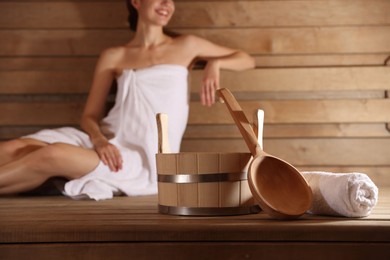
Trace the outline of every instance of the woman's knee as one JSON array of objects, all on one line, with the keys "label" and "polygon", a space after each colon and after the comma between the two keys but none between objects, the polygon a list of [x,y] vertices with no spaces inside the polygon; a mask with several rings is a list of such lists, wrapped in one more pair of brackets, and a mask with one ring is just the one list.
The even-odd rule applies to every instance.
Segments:
[{"label": "woman's knee", "polygon": [[62,143],[53,143],[55,144],[50,144],[36,151],[29,159],[27,163],[29,168],[37,172],[44,174],[47,177],[59,176],[71,179],[78,178],[93,170],[99,164],[99,157],[95,152],[85,149]]},{"label": "woman's knee", "polygon": [[33,140],[25,139],[12,139],[14,140],[5,141],[0,143],[0,149],[1,153],[7,154],[10,156],[17,156],[21,154],[23,154],[34,151],[46,145],[45,143]]},{"label": "woman's knee", "polygon": [[53,172],[53,168],[54,170],[60,163],[66,154],[65,153],[64,144],[59,143],[55,143],[53,144],[49,144],[43,147],[42,147],[33,154],[33,156],[30,156],[27,160],[28,165],[35,170],[45,172],[45,171],[49,172]]}]

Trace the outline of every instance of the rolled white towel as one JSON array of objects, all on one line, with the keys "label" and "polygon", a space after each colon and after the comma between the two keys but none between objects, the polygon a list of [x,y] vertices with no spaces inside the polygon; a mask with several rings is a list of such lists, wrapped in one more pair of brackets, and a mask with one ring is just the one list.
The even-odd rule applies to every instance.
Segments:
[{"label": "rolled white towel", "polygon": [[341,173],[319,172],[302,172],[313,192],[313,202],[311,207],[307,213],[311,214],[340,216],[351,217],[364,217],[369,215],[376,204],[378,199],[378,188],[366,174],[362,173]]}]

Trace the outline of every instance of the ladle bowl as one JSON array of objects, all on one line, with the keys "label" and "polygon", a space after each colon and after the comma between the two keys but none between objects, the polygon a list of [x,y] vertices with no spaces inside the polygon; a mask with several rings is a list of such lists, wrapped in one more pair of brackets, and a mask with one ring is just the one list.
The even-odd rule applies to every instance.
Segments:
[{"label": "ladle bowl", "polygon": [[226,89],[221,89],[216,92],[224,100],[226,105],[242,135],[247,145],[253,156],[253,159],[250,164],[248,172],[248,176],[249,186],[254,197],[264,211],[272,217],[282,219],[291,219],[296,218],[302,215],[310,208],[312,201],[312,191],[305,179],[297,169],[289,163],[279,158],[264,152],[258,143],[256,136],[251,126],[242,109],[230,91]]}]

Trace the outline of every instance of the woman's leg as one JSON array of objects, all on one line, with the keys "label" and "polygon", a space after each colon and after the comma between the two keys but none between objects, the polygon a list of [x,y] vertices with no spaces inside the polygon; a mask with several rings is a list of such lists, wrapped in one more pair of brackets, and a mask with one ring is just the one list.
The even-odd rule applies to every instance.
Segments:
[{"label": "woman's leg", "polygon": [[38,187],[48,179],[55,176],[64,177],[68,179],[75,179],[83,176],[96,168],[100,160],[96,152],[94,151],[71,145],[60,143],[56,143],[47,145],[35,150],[20,158],[0,166],[0,195],[11,194],[28,191]]},{"label": "woman's leg", "polygon": [[0,166],[20,158],[34,151],[47,145],[48,144],[34,139],[29,139],[25,138],[27,139],[16,139],[8,141],[0,142]]}]

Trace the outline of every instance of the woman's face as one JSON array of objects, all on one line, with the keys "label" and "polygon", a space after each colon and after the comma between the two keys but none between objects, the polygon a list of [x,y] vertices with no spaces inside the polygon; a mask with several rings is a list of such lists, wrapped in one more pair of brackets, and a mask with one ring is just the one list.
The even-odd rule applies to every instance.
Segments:
[{"label": "woman's face", "polygon": [[174,0],[133,0],[132,2],[134,7],[137,9],[139,17],[139,21],[141,21],[155,25],[163,26],[167,25],[173,14],[175,10]]}]

